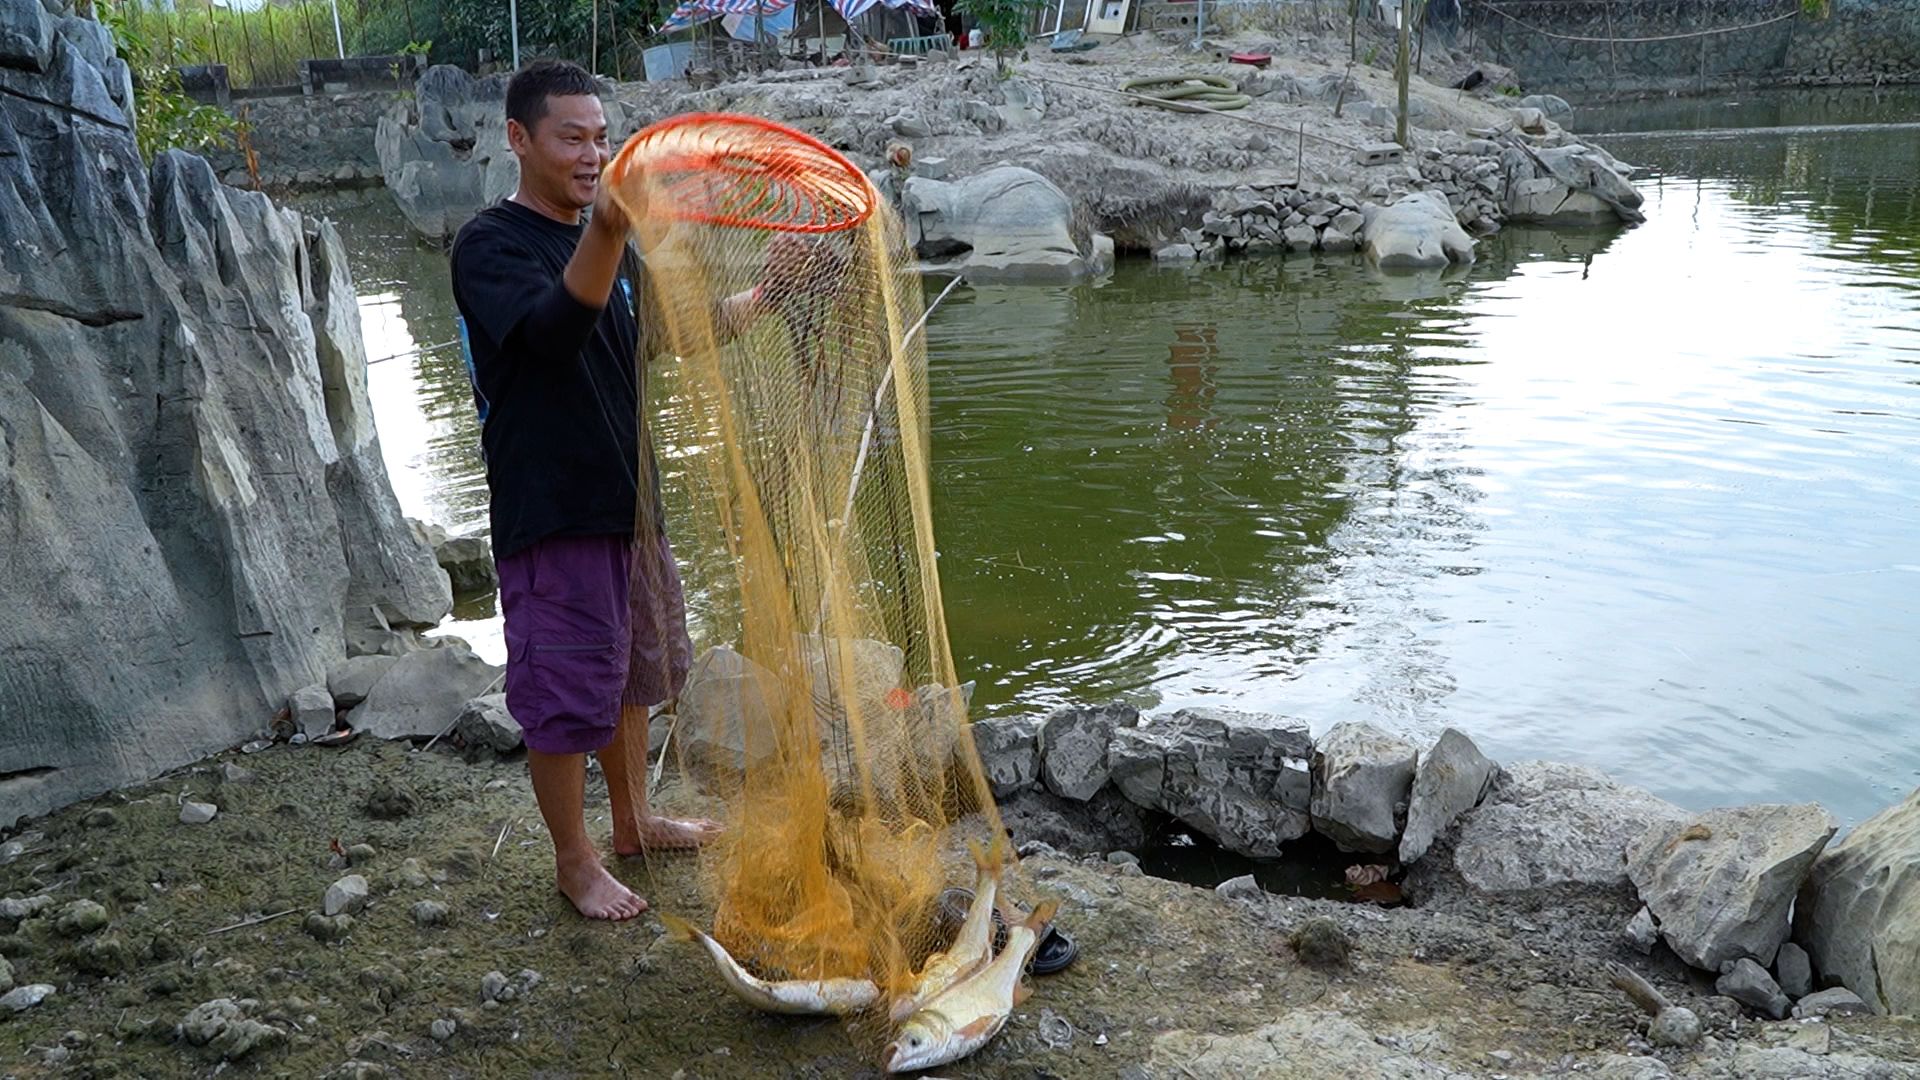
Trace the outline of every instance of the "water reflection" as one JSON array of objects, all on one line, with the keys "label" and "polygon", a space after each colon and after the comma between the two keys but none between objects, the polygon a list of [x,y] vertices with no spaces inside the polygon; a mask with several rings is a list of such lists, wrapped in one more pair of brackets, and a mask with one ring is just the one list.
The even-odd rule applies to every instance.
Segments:
[{"label": "water reflection", "polygon": [[[1911,545],[1920,518],[1920,139],[1785,129],[1765,137],[1623,135],[1608,146],[1647,169],[1648,223],[1631,231],[1505,232],[1486,245],[1476,266],[1427,275],[1381,275],[1350,259],[1251,261],[1182,271],[1129,263],[1098,289],[962,287],[929,323],[937,533],[955,655],[985,715],[1118,696],[1148,707],[1211,704],[1298,715],[1317,725],[1363,717],[1422,732],[1457,723],[1500,757],[1546,756],[1595,762],[1689,804],[1819,798],[1854,820],[1905,792],[1920,775],[1920,749],[1901,730],[1920,702],[1920,565]],[[374,366],[375,410],[404,507],[459,531],[484,526],[485,498],[466,383],[452,351],[426,350]],[[452,336],[442,256],[406,246],[392,211],[352,226],[371,356],[402,353]],[[695,613],[725,556],[715,525],[678,517],[672,523]],[[655,379],[667,479],[711,453],[712,434],[673,428],[673,374]],[[1777,120],[1805,127],[1808,106],[1768,106]],[[1647,128],[1677,124],[1647,107]],[[1822,96],[1823,123],[1845,114]]]},{"label": "water reflection", "polygon": [[1212,403],[1218,391],[1216,379],[1220,354],[1217,344],[1217,329],[1204,323],[1174,326],[1175,341],[1169,346],[1169,373],[1171,385],[1167,401],[1167,426],[1170,431],[1210,430],[1218,426],[1219,418],[1212,412]]}]

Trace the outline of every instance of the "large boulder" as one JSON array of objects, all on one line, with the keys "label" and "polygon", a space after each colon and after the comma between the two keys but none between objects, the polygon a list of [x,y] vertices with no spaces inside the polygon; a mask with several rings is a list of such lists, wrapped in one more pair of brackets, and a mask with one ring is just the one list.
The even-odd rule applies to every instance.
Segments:
[{"label": "large boulder", "polygon": [[1543,762],[1524,762],[1503,768],[1501,778],[1479,807],[1463,815],[1447,863],[1429,857],[1416,866],[1408,884],[1416,895],[1448,891],[1454,879],[1476,903],[1492,900],[1530,906],[1568,899],[1622,910],[1622,921],[1636,909],[1625,864],[1625,850],[1653,827],[1687,819],[1686,811],[1641,789],[1625,786],[1596,770],[1584,766]]},{"label": "large boulder", "polygon": [[1517,144],[1509,146],[1502,157],[1507,179],[1505,209],[1509,222],[1558,226],[1608,224],[1618,221],[1637,222],[1645,219],[1639,208],[1644,200],[1628,179],[1628,169],[1601,149],[1571,142],[1563,146],[1540,149]]},{"label": "large boulder", "polygon": [[1444,834],[1461,815],[1480,804],[1498,769],[1463,732],[1450,728],[1443,731],[1437,743],[1419,760],[1410,798],[1406,825],[1399,844],[1399,862],[1409,866],[1425,855],[1435,839]]},{"label": "large boulder", "polygon": [[503,670],[481,659],[463,642],[448,638],[435,647],[418,650],[401,657],[372,686],[365,701],[348,713],[347,724],[356,731],[388,739],[430,738],[446,731],[459,716],[466,703],[497,686]]},{"label": "large boulder", "polygon": [[976,721],[969,725],[973,745],[995,799],[1003,799],[1034,786],[1039,775],[1041,719],[1027,716],[1012,716]]},{"label": "large boulder", "polygon": [[1861,824],[1816,860],[1794,908],[1794,939],[1806,949],[1819,976],[1843,984],[1880,1012],[1920,1016],[1920,789]]},{"label": "large boulder", "polygon": [[[518,184],[518,162],[507,142],[504,102],[507,74],[476,77],[455,66],[442,65],[429,68],[417,81],[412,97],[397,100],[376,126],[375,149],[385,184],[410,224],[425,238],[444,242],[481,209],[512,193]],[[634,130],[624,107],[609,94],[602,94],[611,140],[617,147]]]},{"label": "large boulder", "polygon": [[1114,733],[1109,753],[1113,784],[1135,805],[1174,817],[1228,849],[1252,857],[1271,857],[1309,831],[1311,739],[1304,723],[1211,709],[1189,709]]},{"label": "large boulder", "polygon": [[504,692],[480,697],[467,702],[456,718],[455,731],[461,742],[471,751],[489,750],[498,755],[511,754],[522,747],[524,733],[507,708]]},{"label": "large boulder", "polygon": [[499,584],[497,570],[489,537],[483,536],[466,536],[445,539],[434,544],[434,553],[438,564],[448,575],[455,597],[473,597],[497,592]]},{"label": "large boulder", "polygon": [[365,701],[373,686],[400,658],[396,656],[382,655],[366,655],[348,658],[330,667],[327,673],[326,686],[337,708],[350,709]]},{"label": "large boulder", "polygon": [[1092,251],[1083,251],[1073,232],[1071,200],[1045,176],[1017,166],[999,166],[954,182],[911,177],[902,185],[901,206],[909,241],[924,258],[966,254],[964,273],[973,282],[1076,282],[1093,275]]},{"label": "large boulder", "polygon": [[694,661],[677,703],[672,736],[687,767],[703,773],[737,774],[767,760],[775,751],[775,710],[784,699],[784,690],[773,673],[727,646],[714,646]]},{"label": "large boulder", "polygon": [[1085,802],[1060,798],[1040,786],[1024,789],[998,802],[1001,821],[1018,846],[1039,842],[1060,851],[1081,855],[1097,855],[1116,850],[1138,850],[1150,841],[1159,819],[1125,798],[1109,786]]},{"label": "large boulder", "polygon": [[1364,722],[1336,724],[1318,743],[1314,773],[1311,813],[1314,828],[1348,852],[1392,852],[1400,836],[1399,819],[1404,814],[1414,778],[1418,751],[1414,745]]},{"label": "large boulder", "polygon": [[1365,253],[1378,266],[1388,269],[1442,268],[1454,262],[1471,263],[1474,258],[1474,241],[1460,226],[1445,196],[1435,190],[1409,193],[1385,208],[1370,203],[1361,209],[1365,222],[1361,235]]},{"label": "large boulder", "polygon": [[343,247],[332,227],[219,183],[202,158],[174,151],[143,162],[130,126],[131,78],[100,24],[26,0],[0,0],[0,164],[0,531],[8,550],[0,568],[0,790],[0,824],[165,771],[234,744],[345,655],[349,624],[381,617],[402,626],[437,624],[451,601],[429,552],[401,522],[372,426],[357,308]]},{"label": "large boulder", "polygon": [[1816,804],[1753,806],[1714,810],[1686,820],[1668,822],[1651,829],[1628,848],[1628,874],[1672,950],[1691,965],[1712,972],[1745,957],[1765,969],[1773,964],[1778,947],[1788,937],[1788,911],[1810,867],[1839,827],[1833,816]]},{"label": "large boulder", "polygon": [[1055,710],[1043,720],[1040,731],[1041,777],[1050,791],[1063,798],[1086,801],[1106,785],[1110,775],[1109,746],[1117,729],[1131,727],[1138,722],[1138,713],[1131,706],[1116,704],[1091,708],[1070,706]]}]

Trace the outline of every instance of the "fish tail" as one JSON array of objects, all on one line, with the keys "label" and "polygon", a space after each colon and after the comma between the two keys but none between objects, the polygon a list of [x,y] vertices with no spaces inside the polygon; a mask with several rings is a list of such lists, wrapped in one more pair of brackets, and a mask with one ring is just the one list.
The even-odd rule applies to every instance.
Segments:
[{"label": "fish tail", "polygon": [[1003,841],[997,838],[991,847],[982,844],[976,839],[968,839],[968,848],[977,869],[982,875],[995,876],[1004,862],[1002,847]]},{"label": "fish tail", "polygon": [[1060,906],[1057,900],[1049,899],[1043,901],[1035,907],[1026,920],[1021,924],[1034,931],[1037,937],[1048,927],[1057,915]]},{"label": "fish tail", "polygon": [[671,914],[662,912],[659,917],[666,928],[670,938],[676,941],[692,941],[704,935],[695,926],[685,919]]}]

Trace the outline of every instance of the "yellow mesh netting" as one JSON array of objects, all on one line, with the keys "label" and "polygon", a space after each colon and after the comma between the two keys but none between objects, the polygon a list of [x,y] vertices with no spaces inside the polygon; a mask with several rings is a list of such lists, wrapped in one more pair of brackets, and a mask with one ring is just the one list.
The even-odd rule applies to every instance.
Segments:
[{"label": "yellow mesh netting", "polygon": [[[936,573],[929,486],[929,431],[922,295],[897,218],[860,171],[828,148],[796,132],[752,118],[704,115],[673,118],[635,135],[607,169],[607,181],[632,220],[646,259],[645,349],[673,368],[660,422],[674,430],[661,449],[672,540],[687,565],[690,611],[703,653],[678,708],[672,746],[682,769],[723,802],[724,837],[702,855],[716,938],[751,971],[766,979],[868,977],[890,993],[901,991],[938,939],[934,900],[946,885],[973,877],[957,835],[998,836],[1001,826],[965,725]],[[655,510],[643,478],[640,530],[651,537]]]}]

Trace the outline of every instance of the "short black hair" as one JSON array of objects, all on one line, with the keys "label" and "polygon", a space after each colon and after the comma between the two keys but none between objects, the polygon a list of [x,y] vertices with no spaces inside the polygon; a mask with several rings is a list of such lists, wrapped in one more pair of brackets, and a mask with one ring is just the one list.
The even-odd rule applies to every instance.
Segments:
[{"label": "short black hair", "polygon": [[594,77],[579,65],[565,60],[543,59],[532,62],[521,69],[510,79],[506,92],[505,111],[508,120],[518,120],[529,132],[548,112],[547,99],[551,96],[598,95],[600,88]]}]

